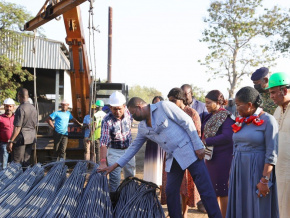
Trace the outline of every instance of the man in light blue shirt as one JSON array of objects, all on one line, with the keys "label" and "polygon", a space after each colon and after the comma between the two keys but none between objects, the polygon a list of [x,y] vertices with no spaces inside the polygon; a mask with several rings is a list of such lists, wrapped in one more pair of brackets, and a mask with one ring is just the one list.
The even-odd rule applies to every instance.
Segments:
[{"label": "man in light blue shirt", "polygon": [[185,169],[189,170],[200,194],[205,207],[208,213],[209,217],[221,217],[221,213],[217,202],[216,197],[207,169],[203,160],[204,156],[204,147],[198,135],[192,119],[173,103],[164,101],[155,104],[147,105],[145,101],[138,97],[134,97],[129,101],[127,106],[134,119],[140,122],[136,139],[129,147],[126,152],[116,163],[109,167],[99,169],[99,171],[109,173],[117,167],[123,167],[138,151],[147,139],[154,141],[166,151],[166,161],[167,183],[166,190],[168,210],[170,217],[175,218],[182,217],[181,213],[180,198],[179,192]]},{"label": "man in light blue shirt", "polygon": [[[65,100],[64,99],[61,103],[61,109],[60,111],[56,111],[49,116],[46,120],[46,121],[54,130],[53,139],[54,137],[54,158],[56,158],[56,160],[64,160],[66,155],[66,149],[68,141],[68,125],[70,120],[74,120],[72,121],[82,126],[84,125],[80,123],[72,116],[72,115],[68,110],[69,103]],[[53,125],[53,121],[54,119],[55,123]]]}]

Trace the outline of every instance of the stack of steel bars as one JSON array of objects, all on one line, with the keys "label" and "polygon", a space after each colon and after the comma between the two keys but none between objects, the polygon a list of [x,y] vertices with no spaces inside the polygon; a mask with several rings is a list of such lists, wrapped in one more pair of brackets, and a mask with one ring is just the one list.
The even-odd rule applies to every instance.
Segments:
[{"label": "stack of steel bars", "polygon": [[[109,191],[107,177],[97,172],[97,166],[96,164],[89,177],[85,187],[85,181],[88,174],[87,169],[88,162],[80,160],[78,161],[66,161],[56,162],[43,166],[37,165],[30,167],[23,173],[20,165],[13,163],[5,170],[0,172],[0,217],[37,217],[41,218],[48,217],[93,217],[104,217],[108,218],[117,217],[159,217],[164,218],[164,213],[156,194],[157,185],[135,178],[125,179],[118,189],[117,195],[118,201],[116,206],[113,212]],[[66,162],[77,162],[68,178]],[[48,173],[44,177],[44,171]]]},{"label": "stack of steel bars", "polygon": [[21,165],[22,164],[11,162],[5,170],[0,171],[0,192],[6,188],[7,186],[11,184],[13,180],[19,176],[23,171]]},{"label": "stack of steel bars", "polygon": [[109,190],[107,178],[99,173],[97,172],[97,168],[95,167],[91,174],[88,182],[82,196],[82,200],[80,202],[78,207],[76,216],[74,217],[84,217],[82,218],[91,217],[104,217],[109,218],[113,217],[112,210],[112,206],[109,194]]},{"label": "stack of steel bars", "polygon": [[156,194],[156,190],[157,186],[155,184],[146,182],[137,178],[126,178],[120,186],[117,191],[119,194],[118,201],[114,210],[114,216],[117,218],[138,217],[148,217],[165,218],[165,214]]},{"label": "stack of steel bars", "polygon": [[59,191],[55,199],[50,205],[43,216],[44,217],[59,217],[57,218],[66,217],[74,217],[75,211],[77,207],[79,199],[80,199],[82,191],[84,186],[87,168],[87,163],[85,162],[78,162],[74,168],[71,174]]},{"label": "stack of steel bars", "polygon": [[50,169],[46,175],[28,194],[14,210],[7,216],[10,217],[41,217],[43,213],[45,213],[48,208],[54,199],[59,189],[63,184],[66,179],[67,166],[65,166],[63,162],[58,162]]},{"label": "stack of steel bars", "polygon": [[0,196],[0,205],[1,217],[4,217],[9,213],[24,199],[27,194],[33,187],[35,185],[42,179],[44,175],[44,171],[40,164],[37,164],[32,167],[27,168],[26,171],[19,176],[9,185],[3,190],[1,191]]}]

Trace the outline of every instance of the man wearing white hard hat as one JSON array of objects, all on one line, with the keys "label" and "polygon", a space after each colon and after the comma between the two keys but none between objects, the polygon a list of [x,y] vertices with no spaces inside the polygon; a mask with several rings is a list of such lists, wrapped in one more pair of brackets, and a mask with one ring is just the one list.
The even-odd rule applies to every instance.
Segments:
[{"label": "man wearing white hard hat", "polygon": [[6,168],[7,167],[8,157],[9,155],[7,151],[7,144],[12,134],[14,126],[13,124],[14,120],[14,106],[15,104],[13,99],[9,98],[8,98],[3,101],[5,113],[0,116],[0,171]]},{"label": "man wearing white hard hat", "polygon": [[[110,95],[109,101],[110,107],[110,112],[103,118],[101,130],[100,147],[100,168],[104,168],[112,165],[124,154],[131,143],[132,139],[131,132],[131,125],[133,120],[128,109],[127,110],[125,96],[117,91]],[[109,174],[109,178],[110,192],[115,192],[120,183],[121,173],[122,168],[117,168]],[[124,167],[124,177],[135,176],[135,156]]]},{"label": "man wearing white hard hat", "polygon": [[[84,126],[76,120],[68,110],[69,103],[65,100],[64,99],[61,103],[61,110],[53,112],[46,120],[46,121],[49,125],[54,131],[53,135],[54,141],[54,158],[57,160],[64,160],[66,157],[66,149],[68,141],[68,125],[70,120],[74,120],[72,121],[82,126]],[[55,123],[52,122],[55,121]]]}]

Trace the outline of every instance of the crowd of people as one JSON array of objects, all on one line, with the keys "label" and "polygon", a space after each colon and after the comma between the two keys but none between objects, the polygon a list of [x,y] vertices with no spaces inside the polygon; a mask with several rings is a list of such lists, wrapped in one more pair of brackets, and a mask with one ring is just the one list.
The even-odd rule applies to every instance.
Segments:
[{"label": "crowd of people", "polygon": [[[150,164],[156,169],[160,169],[162,164],[166,173],[148,176],[157,172],[144,166],[144,178],[160,184],[160,176],[163,181],[161,186],[164,191],[170,217],[187,217],[187,208],[193,204],[201,203],[210,217],[246,218],[267,217],[290,217],[289,192],[290,176],[287,168],[290,159],[289,132],[290,128],[288,111],[290,99],[290,75],[286,73],[274,73],[270,78],[268,69],[263,67],[255,71],[251,78],[253,82],[254,88],[249,86],[241,88],[236,94],[234,99],[227,101],[219,90],[211,90],[205,97],[205,103],[198,101],[193,97],[190,85],[185,84],[180,88],[173,88],[168,94],[168,101],[159,100],[148,104],[142,99],[138,97],[131,98],[127,104],[128,111],[136,121],[140,121],[136,138],[130,145],[124,155],[106,167],[100,167],[99,171],[109,174],[125,166],[134,156],[146,141],[145,164],[149,162],[146,158],[150,159]],[[160,156],[157,146],[165,152],[165,157]],[[183,198],[180,205],[180,194]],[[197,202],[200,196],[201,202]]]},{"label": "crowd of people", "polygon": [[[120,184],[122,168],[124,173],[124,177],[135,176],[135,155],[145,143],[144,180],[156,183],[161,187],[161,203],[167,204],[170,218],[187,217],[188,207],[196,206],[210,217],[245,218],[256,218],[260,217],[283,218],[290,217],[290,174],[288,168],[290,161],[290,105],[290,74],[284,73],[275,73],[270,76],[268,68],[262,67],[254,72],[251,77],[254,87],[248,86],[241,88],[232,99],[227,100],[219,90],[210,90],[205,97],[205,103],[194,99],[192,87],[187,84],[171,89],[167,95],[168,101],[159,96],[154,97],[151,104],[136,96],[130,99],[127,105],[125,96],[117,91],[111,94],[109,100],[109,111],[104,113],[104,101],[98,100],[92,105],[90,113],[84,117],[83,124],[76,120],[68,110],[68,101],[62,100],[60,110],[53,113],[45,120],[54,131],[54,160],[61,161],[66,158],[66,148],[68,141],[68,124],[71,120],[84,129],[84,159],[93,162],[99,163],[99,171],[109,175],[109,186],[111,192],[115,192]],[[5,111],[0,117],[0,170],[7,167],[8,153],[11,153],[11,161],[20,162],[25,168],[29,163],[32,147],[36,139],[37,112],[34,107],[28,100],[28,90],[20,89],[18,93],[19,106],[14,114],[14,101],[9,98],[3,102]],[[140,121],[136,138],[132,141],[131,128],[133,120]]]}]

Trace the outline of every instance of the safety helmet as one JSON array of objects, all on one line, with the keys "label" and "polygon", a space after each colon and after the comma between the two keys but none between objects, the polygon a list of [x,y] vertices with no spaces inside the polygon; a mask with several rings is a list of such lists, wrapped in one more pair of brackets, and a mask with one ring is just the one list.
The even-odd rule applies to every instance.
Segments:
[{"label": "safety helmet", "polygon": [[116,107],[121,106],[126,103],[126,101],[125,96],[121,93],[117,91],[113,93],[112,93],[109,98],[109,102],[110,106]]},{"label": "safety helmet", "polygon": [[96,107],[95,103],[94,105],[93,103],[91,106],[91,109],[95,109]]},{"label": "safety helmet", "polygon": [[288,73],[282,72],[277,72],[279,73],[275,73],[270,76],[269,80],[269,84],[267,89],[273,88],[274,87],[286,85],[290,85],[290,75]]},{"label": "safety helmet", "polygon": [[103,107],[104,106],[104,102],[101,100],[97,100],[96,102],[96,106],[101,107]]},{"label": "safety helmet", "polygon": [[3,104],[6,105],[15,105],[15,103],[13,99],[9,98],[8,98],[4,100]]},{"label": "safety helmet", "polygon": [[29,103],[32,104],[33,104],[33,100],[30,98],[28,98]]},{"label": "safety helmet", "polygon": [[64,104],[69,105],[69,102],[65,99],[64,98],[61,102],[61,104]]}]

